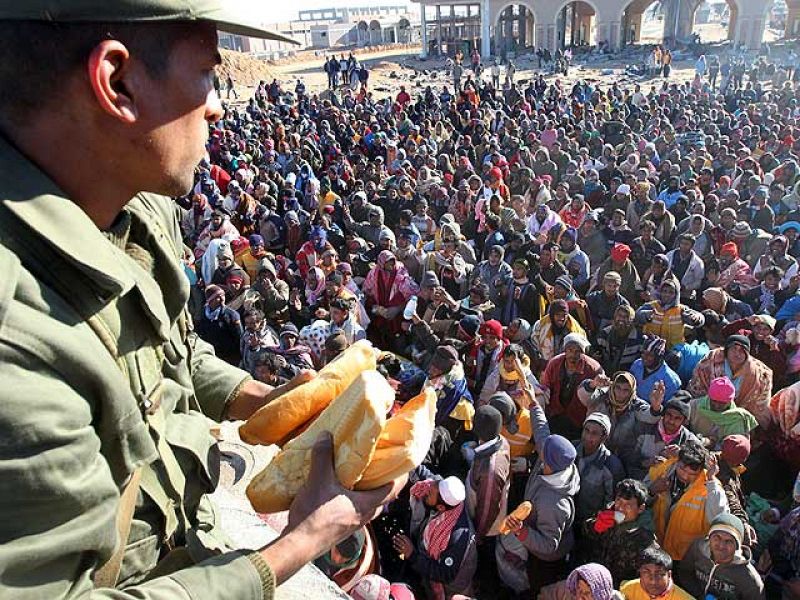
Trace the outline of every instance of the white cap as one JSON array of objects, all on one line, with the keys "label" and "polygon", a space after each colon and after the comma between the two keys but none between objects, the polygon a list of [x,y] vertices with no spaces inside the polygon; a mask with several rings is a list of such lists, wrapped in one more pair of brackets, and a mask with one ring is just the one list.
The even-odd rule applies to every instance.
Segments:
[{"label": "white cap", "polygon": [[617,194],[622,194],[627,195],[631,193],[631,189],[629,185],[624,183],[619,185],[616,191]]},{"label": "white cap", "polygon": [[465,491],[465,486],[461,480],[454,476],[449,476],[439,482],[438,486],[439,494],[444,503],[453,508],[464,501],[466,496]]},{"label": "white cap", "polygon": [[563,344],[563,348],[566,349],[567,345],[571,343],[578,344],[584,352],[589,348],[590,344],[588,340],[582,335],[578,333],[573,332],[564,337]]}]

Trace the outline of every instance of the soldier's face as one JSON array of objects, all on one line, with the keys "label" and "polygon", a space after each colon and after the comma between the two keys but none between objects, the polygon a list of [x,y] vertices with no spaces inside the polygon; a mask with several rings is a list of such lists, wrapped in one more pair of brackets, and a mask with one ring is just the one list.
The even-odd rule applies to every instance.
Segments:
[{"label": "soldier's face", "polygon": [[187,28],[186,35],[174,44],[166,72],[159,77],[151,77],[143,68],[139,95],[136,102],[143,134],[139,140],[141,163],[146,157],[148,165],[141,165],[143,175],[157,173],[158,181],[141,181],[148,185],[139,189],[173,196],[182,195],[190,191],[193,183],[193,169],[204,156],[209,123],[218,121],[223,115],[221,104],[213,87],[214,67],[220,62],[216,30],[213,25],[199,24],[195,27]]}]

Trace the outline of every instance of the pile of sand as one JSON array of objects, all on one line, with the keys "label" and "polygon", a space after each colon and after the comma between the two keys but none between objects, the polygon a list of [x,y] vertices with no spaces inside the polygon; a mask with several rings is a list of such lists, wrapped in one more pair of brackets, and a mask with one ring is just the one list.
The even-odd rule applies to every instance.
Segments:
[{"label": "pile of sand", "polygon": [[229,74],[231,74],[237,86],[249,86],[258,84],[259,81],[263,81],[271,82],[275,75],[266,61],[257,59],[248,54],[225,49],[221,49],[222,59],[222,63],[218,68],[219,78],[224,84]]}]

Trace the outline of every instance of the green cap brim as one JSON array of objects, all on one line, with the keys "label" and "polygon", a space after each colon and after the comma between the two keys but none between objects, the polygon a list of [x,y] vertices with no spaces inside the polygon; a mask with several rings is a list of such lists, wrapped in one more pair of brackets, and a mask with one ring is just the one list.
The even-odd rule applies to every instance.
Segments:
[{"label": "green cap brim", "polygon": [[108,23],[207,22],[214,23],[221,32],[300,45],[297,41],[266,29],[253,20],[247,7],[235,7],[240,3],[234,0],[65,0],[55,3],[51,0],[0,0],[0,21],[17,20],[41,21],[59,23]]}]

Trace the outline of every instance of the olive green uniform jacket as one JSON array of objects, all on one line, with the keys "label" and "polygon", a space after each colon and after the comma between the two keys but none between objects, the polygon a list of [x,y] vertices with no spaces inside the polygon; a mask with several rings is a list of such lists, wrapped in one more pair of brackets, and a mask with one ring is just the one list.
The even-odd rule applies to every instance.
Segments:
[{"label": "olive green uniform jacket", "polygon": [[[189,286],[180,266],[180,234],[172,200],[140,194],[124,209],[111,231],[104,233],[35,166],[0,138],[0,472],[0,598],[57,600],[62,598],[213,599],[270,599],[275,579],[263,559],[253,553],[234,551],[218,530],[214,509],[206,495],[215,488],[220,460],[206,416],[218,421],[248,375],[216,358],[211,347],[193,334],[186,310]],[[142,482],[117,590],[94,588],[92,574],[112,556],[118,540],[116,520],[121,490],[132,473],[142,465]],[[151,572],[172,547],[180,548]]]}]

